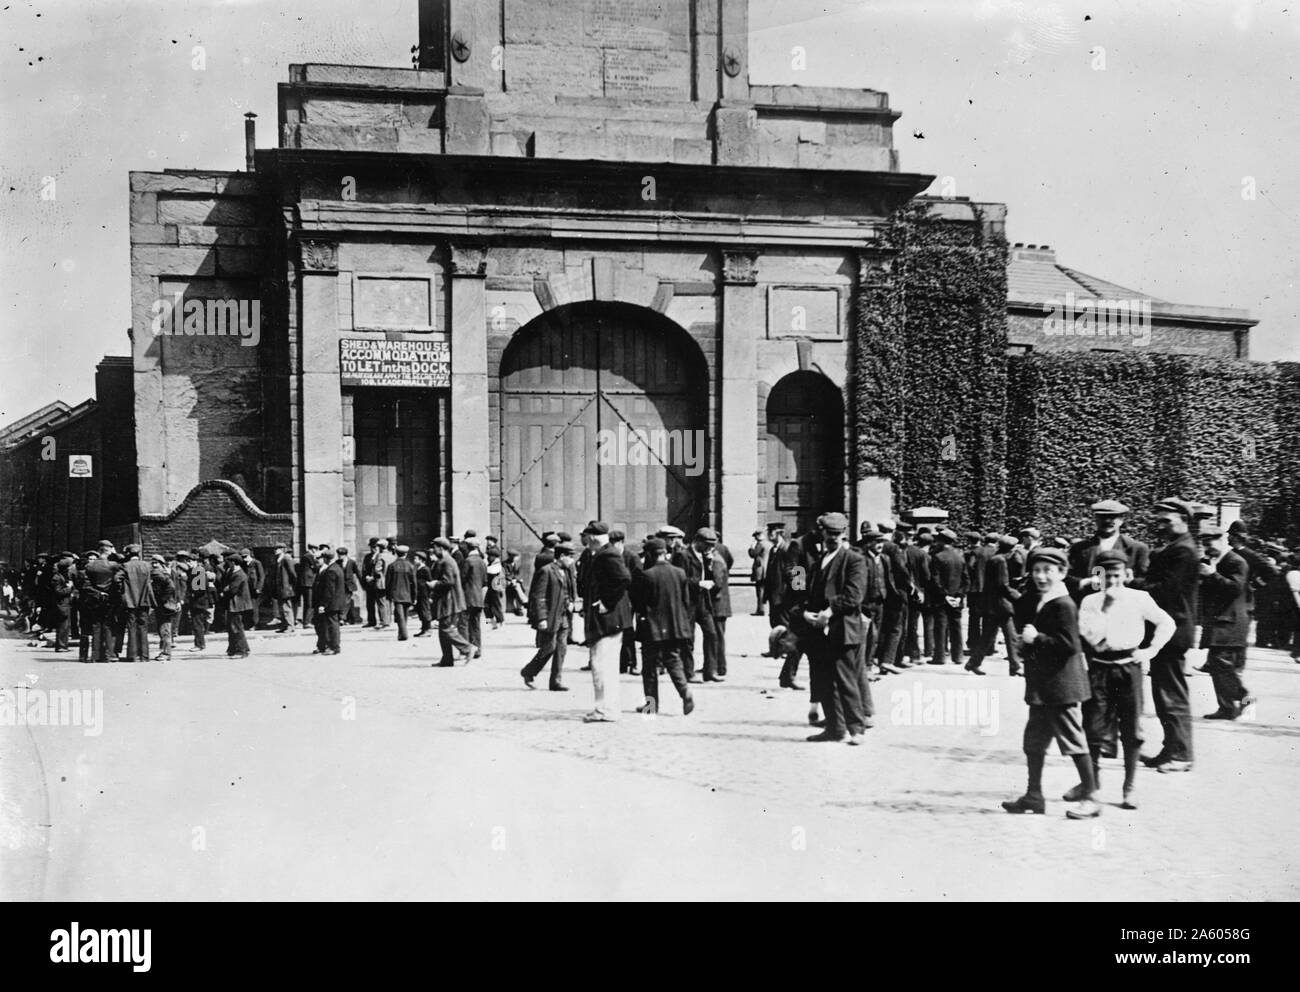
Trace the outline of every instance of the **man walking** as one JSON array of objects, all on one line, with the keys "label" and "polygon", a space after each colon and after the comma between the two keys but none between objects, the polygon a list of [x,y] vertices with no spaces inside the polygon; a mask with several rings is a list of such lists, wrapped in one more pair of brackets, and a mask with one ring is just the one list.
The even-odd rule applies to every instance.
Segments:
[{"label": "man walking", "polygon": [[694,636],[689,584],[684,572],[666,559],[667,545],[661,538],[651,538],[644,546],[646,560],[644,568],[633,578],[632,591],[633,605],[638,616],[637,637],[642,643],[642,682],[646,700],[637,712],[653,714],[659,711],[658,675],[661,668],[667,672],[682,701],[683,715],[689,715],[696,706],[683,668],[682,646]]},{"label": "man walking", "polygon": [[[690,548],[679,554],[672,562],[684,571],[691,588],[694,623],[701,629],[704,661],[702,682],[724,682],[726,672],[725,623],[731,612],[728,585],[728,568],[721,556],[716,553],[718,535],[709,527],[698,529]],[[686,671],[688,682],[700,682],[693,669],[693,652]]]},{"label": "man walking", "polygon": [[1157,755],[1142,758],[1143,764],[1165,773],[1191,771],[1193,759],[1192,730],[1189,693],[1184,664],[1185,655],[1192,645],[1196,617],[1200,576],[1198,548],[1188,529],[1194,510],[1189,503],[1175,497],[1155,504],[1157,534],[1165,543],[1151,555],[1146,577],[1132,580],[1131,587],[1149,592],[1157,605],[1172,617],[1177,625],[1175,634],[1150,662],[1151,687],[1156,711],[1164,733],[1162,746]]},{"label": "man walking", "polygon": [[326,545],[320,550],[324,567],[318,574],[313,587],[314,619],[317,636],[316,648],[313,652],[327,657],[341,654],[341,625],[344,614],[351,602],[347,589],[347,579],[342,563],[335,558],[335,552]]},{"label": "man walking", "polygon": [[385,574],[385,593],[392,606],[392,612],[397,624],[397,641],[404,641],[408,639],[407,621],[409,608],[416,600],[416,587],[417,571],[413,563],[408,559],[409,549],[408,545],[399,545],[396,549],[396,558],[388,567]]},{"label": "man walking", "polygon": [[434,539],[435,557],[431,563],[432,583],[432,608],[439,631],[439,638],[442,655],[438,665],[451,668],[454,664],[453,648],[467,664],[473,657],[473,648],[459,632],[460,616],[464,609],[464,594],[458,567],[451,553],[452,545],[448,538],[440,536]]},{"label": "man walking", "polygon": [[594,521],[584,530],[593,553],[583,573],[583,593],[585,642],[589,648],[596,706],[584,718],[584,722],[614,722],[621,718],[618,667],[623,631],[632,625],[632,610],[629,594],[631,576],[620,554],[609,543],[610,526],[603,521]]},{"label": "man walking", "polygon": [[462,544],[463,555],[459,563],[465,607],[461,615],[461,635],[473,646],[475,658],[482,656],[482,619],[484,608],[487,577],[486,563],[480,551],[477,537],[468,533]]},{"label": "man walking", "polygon": [[1244,559],[1230,547],[1227,535],[1219,525],[1203,524],[1197,534],[1203,553],[1199,567],[1203,622],[1200,648],[1207,649],[1208,655],[1204,668],[1212,677],[1218,706],[1215,712],[1206,715],[1206,719],[1237,720],[1254,700],[1243,683],[1249,625],[1247,602],[1249,567]]},{"label": "man walking", "polygon": [[553,547],[553,560],[534,572],[528,598],[527,619],[536,632],[536,654],[520,672],[526,687],[534,689],[533,681],[549,661],[551,665],[549,691],[568,691],[561,681],[576,594],[573,577],[569,566],[575,556],[575,547],[570,543],[561,543]]}]

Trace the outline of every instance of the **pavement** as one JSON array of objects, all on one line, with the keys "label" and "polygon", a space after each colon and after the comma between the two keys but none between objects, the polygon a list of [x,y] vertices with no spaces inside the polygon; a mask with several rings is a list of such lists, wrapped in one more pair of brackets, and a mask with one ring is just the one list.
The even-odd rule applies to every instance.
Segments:
[{"label": "pavement", "polygon": [[[183,637],[172,662],[90,665],[11,635],[0,640],[0,686],[9,687],[7,721],[0,718],[0,898],[63,900],[457,899],[1136,900],[1291,900],[1300,896],[1293,828],[1300,816],[1295,770],[1300,739],[1300,669],[1284,652],[1250,649],[1246,681],[1260,702],[1237,723],[1202,721],[1214,707],[1209,676],[1192,678],[1196,763],[1188,775],[1139,774],[1137,811],[1119,809],[1119,762],[1103,763],[1100,819],[1071,822],[1057,797],[1076,782],[1070,760],[1053,754],[1046,765],[1047,816],[1009,816],[998,805],[1024,792],[1023,683],[994,660],[982,679],[951,665],[910,670],[875,683],[876,720],[862,747],[807,743],[807,693],[777,689],[779,662],[765,657],[767,621],[742,615],[728,622],[729,681],[694,687],[698,709],[687,718],[665,677],[658,717],[639,716],[640,677],[625,676],[620,723],[583,724],[593,696],[583,648],[570,649],[565,693],[527,690],[517,672],[531,655],[532,632],[518,617],[485,635],[485,656],[467,665],[438,669],[435,637],[397,643],[394,633],[344,628],[342,656],[311,656],[312,635],[258,633],[248,660],[227,659],[221,634],[199,655]],[[1147,717],[1148,748],[1159,744],[1159,724]]]}]

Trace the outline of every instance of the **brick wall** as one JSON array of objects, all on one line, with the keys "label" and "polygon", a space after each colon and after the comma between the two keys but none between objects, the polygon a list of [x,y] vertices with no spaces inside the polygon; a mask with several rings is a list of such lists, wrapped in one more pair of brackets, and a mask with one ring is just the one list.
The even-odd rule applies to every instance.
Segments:
[{"label": "brick wall", "polygon": [[141,542],[145,554],[162,553],[170,554],[178,550],[196,548],[214,539],[234,548],[269,548],[280,542],[294,545],[293,518],[288,514],[268,514],[258,508],[238,486],[223,480],[212,480],[200,484],[191,491],[178,507],[166,515],[142,515],[140,525]]}]

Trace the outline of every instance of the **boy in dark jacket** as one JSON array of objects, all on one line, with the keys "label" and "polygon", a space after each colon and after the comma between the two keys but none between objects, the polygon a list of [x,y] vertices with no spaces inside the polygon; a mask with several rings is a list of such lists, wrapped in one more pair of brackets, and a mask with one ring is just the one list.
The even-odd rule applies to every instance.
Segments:
[{"label": "boy in dark jacket", "polygon": [[1081,705],[1092,693],[1079,635],[1077,609],[1064,583],[1069,563],[1063,550],[1041,547],[1030,554],[1027,562],[1035,595],[1023,597],[1019,614],[1026,686],[1025,700],[1030,708],[1022,742],[1028,765],[1028,788],[1022,797],[1001,804],[1010,813],[1045,813],[1042,777],[1047,750],[1054,738],[1062,754],[1071,756],[1079,773],[1078,799],[1065,814],[1073,820],[1100,816],[1101,808],[1093,798],[1096,785],[1082,723]]}]

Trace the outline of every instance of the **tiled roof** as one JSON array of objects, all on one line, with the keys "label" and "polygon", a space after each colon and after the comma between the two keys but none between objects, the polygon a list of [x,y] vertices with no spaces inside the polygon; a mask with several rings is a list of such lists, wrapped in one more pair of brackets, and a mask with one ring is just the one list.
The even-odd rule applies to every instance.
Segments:
[{"label": "tiled roof", "polygon": [[1062,300],[1066,293],[1072,293],[1077,297],[1112,299],[1143,299],[1155,302],[1164,302],[1147,293],[1121,286],[1108,280],[1086,274],[1057,263],[1054,252],[1047,248],[1012,248],[1008,270],[1008,300],[1015,303],[1041,304],[1050,300]]}]

